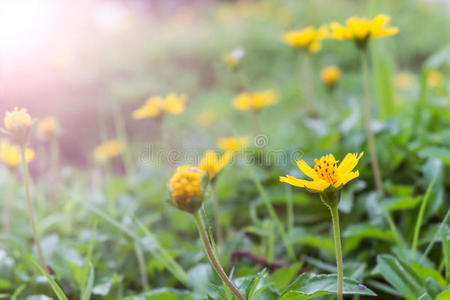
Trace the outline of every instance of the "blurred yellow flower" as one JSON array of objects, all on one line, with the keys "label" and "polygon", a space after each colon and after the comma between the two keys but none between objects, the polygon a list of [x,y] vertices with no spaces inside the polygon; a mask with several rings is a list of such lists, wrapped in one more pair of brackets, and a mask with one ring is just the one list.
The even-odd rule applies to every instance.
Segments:
[{"label": "blurred yellow flower", "polygon": [[215,111],[211,109],[204,109],[198,114],[197,119],[197,121],[199,125],[205,128],[207,128],[211,126],[215,123],[217,119]]},{"label": "blurred yellow flower", "polygon": [[[8,166],[13,167],[18,166],[21,162],[21,158],[20,147],[16,145],[12,144],[11,144],[6,140],[1,140],[0,143],[0,161],[1,161]],[[27,163],[31,162],[34,159],[35,153],[32,149],[27,148],[25,151],[25,158]]]},{"label": "blurred yellow flower", "polygon": [[212,179],[223,169],[230,160],[232,158],[233,152],[231,151],[227,151],[220,159],[218,156],[215,151],[206,151],[199,164],[199,169],[209,174],[209,178]]},{"label": "blurred yellow flower", "polygon": [[312,26],[307,27],[299,30],[295,30],[286,32],[282,34],[282,40],[287,44],[294,47],[304,48],[308,48],[310,52],[318,52],[321,48],[321,40],[325,39],[329,35],[328,31],[327,26],[322,26],[316,29]]},{"label": "blurred yellow flower", "polygon": [[27,143],[29,135],[33,121],[30,115],[28,114],[26,109],[22,109],[14,108],[13,112],[6,112],[4,119],[4,124],[5,128],[10,134],[12,140],[16,143],[20,145],[24,145]]},{"label": "blurred yellow flower", "polygon": [[132,112],[133,119],[139,120],[147,118],[156,117],[160,116],[162,112],[165,112],[176,115],[181,114],[185,108],[185,104],[187,97],[186,95],[178,95],[174,93],[170,93],[165,99],[159,96],[150,97],[145,104],[140,107]]},{"label": "blurred yellow flower", "polygon": [[97,146],[94,150],[94,157],[97,161],[101,162],[105,162],[112,158],[116,157],[123,153],[124,149],[125,149],[124,143],[118,140],[114,139],[105,142]]},{"label": "blurred yellow flower", "polygon": [[246,137],[242,136],[237,136],[239,137],[224,137],[219,139],[217,143],[217,146],[222,150],[226,152],[231,151],[235,151],[243,149],[247,147],[248,147],[248,141]]},{"label": "blurred yellow flower", "polygon": [[443,73],[439,71],[433,70],[428,73],[427,82],[427,86],[431,88],[441,85],[444,83],[444,77]]},{"label": "blurred yellow flower", "polygon": [[323,68],[321,72],[321,79],[324,83],[329,84],[334,84],[340,79],[341,75],[340,69],[336,66],[328,66],[330,67]]},{"label": "blurred yellow flower", "polygon": [[169,182],[169,187],[171,196],[175,203],[178,208],[192,213],[196,212],[201,206],[203,201],[203,193],[202,180],[205,172],[201,170],[194,166],[186,165],[179,167],[171,178]]},{"label": "blurred yellow flower", "polygon": [[244,92],[237,96],[233,100],[233,105],[235,109],[242,110],[258,110],[262,108],[274,105],[277,101],[277,94],[272,90],[266,90],[268,91],[256,92],[252,93]]},{"label": "blurred yellow flower", "polygon": [[238,68],[240,65],[241,60],[244,58],[245,54],[245,52],[243,48],[237,47],[239,48],[236,48],[230,52],[224,57],[224,61],[227,66],[231,69],[238,69]]},{"label": "blurred yellow flower", "polygon": [[396,27],[387,27],[390,20],[389,16],[383,14],[379,14],[371,20],[364,18],[360,18],[355,16],[351,17],[346,20],[346,27],[336,22],[332,22],[330,26],[333,32],[331,37],[338,39],[347,39],[354,40],[359,47],[364,47],[367,41],[371,38],[377,38],[389,36],[397,34],[400,30]]},{"label": "blurred yellow flower", "polygon": [[60,125],[58,121],[55,117],[48,117],[43,119],[38,122],[37,127],[39,134],[44,138],[48,139],[56,137],[60,135]]},{"label": "blurred yellow flower", "polygon": [[185,103],[187,99],[187,96],[183,94],[182,95],[178,95],[174,93],[170,93],[164,100],[162,103],[162,110],[171,114],[177,115],[182,113],[184,111],[185,107]]},{"label": "blurred yellow flower", "polygon": [[320,193],[325,191],[330,188],[337,190],[351,180],[359,176],[359,171],[353,171],[363,154],[350,153],[345,156],[343,161],[338,165],[333,154],[329,154],[320,158],[320,160],[315,159],[315,165],[314,169],[308,166],[308,164],[303,160],[297,162],[297,165],[303,173],[313,180],[311,181],[300,179],[288,175],[280,177],[280,181],[298,187],[306,188],[309,191],[315,193]]},{"label": "blurred yellow flower", "polygon": [[397,88],[401,90],[405,90],[413,86],[416,80],[416,76],[414,74],[407,72],[400,72],[402,73],[398,73],[395,78],[395,84]]}]

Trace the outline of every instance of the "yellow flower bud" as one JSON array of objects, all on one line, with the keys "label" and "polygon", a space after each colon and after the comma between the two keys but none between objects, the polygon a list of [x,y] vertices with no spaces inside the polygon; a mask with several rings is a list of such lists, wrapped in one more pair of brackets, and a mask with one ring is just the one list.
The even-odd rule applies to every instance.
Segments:
[{"label": "yellow flower bud", "polygon": [[202,206],[204,190],[203,189],[203,178],[206,173],[194,166],[189,165],[185,165],[177,168],[176,172],[171,178],[169,182],[169,187],[171,196],[174,202],[174,205],[181,210],[191,213],[195,213]]},{"label": "yellow flower bud", "polygon": [[11,135],[12,140],[17,143],[21,145],[25,145],[28,139],[31,128],[33,121],[30,115],[28,114],[26,109],[20,109],[14,108],[13,112],[6,112],[4,119],[4,124],[5,128]]},{"label": "yellow flower bud", "polygon": [[335,66],[330,66],[323,69],[322,68],[321,75],[321,79],[325,84],[332,85],[334,84],[340,79],[341,73],[339,68]]}]

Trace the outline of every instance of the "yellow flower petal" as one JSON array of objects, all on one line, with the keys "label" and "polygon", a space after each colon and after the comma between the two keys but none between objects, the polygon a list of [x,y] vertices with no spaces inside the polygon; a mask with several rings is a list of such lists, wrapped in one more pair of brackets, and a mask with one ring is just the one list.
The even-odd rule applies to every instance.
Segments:
[{"label": "yellow flower petal", "polygon": [[315,171],[303,160],[299,161],[297,161],[297,165],[298,167],[304,174],[313,179],[317,178],[317,175]]},{"label": "yellow flower petal", "polygon": [[399,31],[400,30],[396,27],[391,27],[389,28],[376,30],[371,33],[371,37],[376,38],[389,36],[397,34]]},{"label": "yellow flower petal", "polygon": [[340,186],[344,185],[351,180],[355,178],[359,177],[359,171],[354,171],[356,172],[352,172],[339,175],[339,180],[333,185],[337,188],[342,187]]},{"label": "yellow flower petal", "polygon": [[320,179],[316,179],[318,180],[311,181],[307,181],[304,186],[307,189],[311,192],[322,192],[330,186],[330,183],[326,182],[327,181]]},{"label": "yellow flower petal", "polygon": [[339,174],[343,174],[351,172],[355,167],[358,163],[360,159],[364,153],[362,151],[359,155],[359,156],[355,153],[351,153],[347,154],[343,161],[339,165],[337,170]]},{"label": "yellow flower petal", "polygon": [[382,28],[389,23],[390,19],[390,16],[382,14],[378,14],[380,15],[375,16],[373,20],[372,20],[370,24],[371,30],[378,30]]},{"label": "yellow flower petal", "polygon": [[307,184],[311,181],[304,180],[302,179],[298,179],[292,176],[286,175],[286,177],[282,176],[280,176],[280,182],[288,183],[289,184],[298,187],[305,187],[305,184]]}]

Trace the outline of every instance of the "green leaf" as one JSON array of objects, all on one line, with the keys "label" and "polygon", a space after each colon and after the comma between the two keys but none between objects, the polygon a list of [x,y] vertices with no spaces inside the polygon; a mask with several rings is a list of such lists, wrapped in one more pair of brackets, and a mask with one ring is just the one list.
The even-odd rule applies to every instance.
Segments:
[{"label": "green leaf", "polygon": [[424,284],[424,280],[406,263],[397,259],[391,255],[379,255],[377,258],[377,265],[379,269],[381,275],[392,285],[405,297],[408,299],[417,299],[422,296],[425,292]]},{"label": "green leaf", "polygon": [[445,290],[445,291],[441,293],[437,296],[435,300],[446,300],[450,299],[450,290]]},{"label": "green leaf", "polygon": [[394,240],[393,233],[389,230],[383,230],[377,226],[375,226],[368,224],[356,224],[358,225],[353,225],[349,227],[344,231],[343,236],[347,237],[368,238],[374,239],[378,239],[390,241]]},{"label": "green leaf", "polygon": [[52,277],[41,267],[39,263],[37,263],[35,259],[30,256],[28,259],[33,265],[35,269],[39,270],[47,279],[52,289],[58,298],[60,300],[68,300],[68,299],[64,293],[63,291]]},{"label": "green leaf", "polygon": [[92,263],[89,262],[89,269],[90,267],[89,275],[86,286],[83,291],[82,293],[81,300],[89,300],[91,297],[92,292],[94,283],[95,272]]},{"label": "green leaf", "polygon": [[447,285],[445,280],[438,271],[437,271],[430,267],[423,266],[418,263],[414,262],[413,261],[410,265],[414,271],[418,274],[423,278],[426,279],[430,277],[434,279],[434,281],[438,284],[443,288]]},{"label": "green leaf", "polygon": [[443,251],[444,261],[446,273],[446,280],[449,285],[450,283],[450,239],[448,234],[443,230],[441,230],[441,235],[443,246]]},{"label": "green leaf", "polygon": [[450,150],[446,147],[428,147],[418,152],[419,157],[426,158],[436,158],[441,160],[447,164],[450,164]]},{"label": "green leaf", "polygon": [[423,197],[413,197],[405,196],[407,197],[402,197],[392,198],[388,200],[384,201],[383,206],[386,210],[391,211],[395,211],[406,210],[414,208],[419,204],[422,198]]},{"label": "green leaf", "polygon": [[[337,275],[319,275],[304,273],[297,278],[284,292],[280,300],[296,300],[309,299],[317,296],[333,294],[337,293]],[[376,296],[375,293],[357,281],[349,278],[344,278],[343,291],[343,295],[359,295]]]},{"label": "green leaf", "polygon": [[272,274],[270,276],[270,280],[273,284],[275,288],[280,289],[280,290],[285,288],[292,280],[297,274],[302,264],[298,263],[288,267],[280,268]]}]

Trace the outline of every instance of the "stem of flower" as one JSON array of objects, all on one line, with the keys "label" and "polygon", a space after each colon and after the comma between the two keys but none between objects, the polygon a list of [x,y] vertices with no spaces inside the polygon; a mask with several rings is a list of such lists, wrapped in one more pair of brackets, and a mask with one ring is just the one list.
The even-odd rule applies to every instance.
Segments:
[{"label": "stem of flower", "polygon": [[306,101],[311,104],[311,108],[313,109],[312,113],[318,114],[319,110],[317,106],[316,96],[314,92],[313,77],[313,72],[311,64],[311,57],[309,53],[305,53],[301,52],[300,55],[303,55],[302,63],[301,68],[301,88],[305,90]]},{"label": "stem of flower", "polygon": [[342,251],[340,234],[339,215],[338,208],[338,204],[334,205],[328,205],[331,213],[333,226],[336,256],[337,270],[337,285],[338,289],[337,294],[337,300],[343,300],[343,264]]},{"label": "stem of flower", "polygon": [[259,111],[255,110],[252,110],[253,119],[254,131],[255,136],[261,134],[261,127],[259,117]]},{"label": "stem of flower", "polygon": [[236,296],[240,300],[246,300],[239,291],[234,285],[223,270],[216,257],[211,245],[205,228],[201,217],[198,211],[194,214],[193,214],[200,236],[204,245],[205,251],[213,267],[219,276],[222,280],[230,289]]},{"label": "stem of flower", "polygon": [[134,248],[139,268],[139,270],[141,277],[141,283],[144,291],[145,291],[149,290],[150,286],[149,288],[147,273],[146,269],[145,258],[141,247],[139,243],[138,242],[134,242]]},{"label": "stem of flower", "polygon": [[[7,184],[6,198],[5,201],[5,209],[3,212],[3,230],[6,234],[10,232],[11,224],[11,220],[12,200],[14,181],[14,175],[11,171],[11,176]],[[12,171],[12,168],[9,170]]]},{"label": "stem of flower", "polygon": [[131,150],[129,147],[129,143],[128,136],[126,131],[125,122],[123,116],[122,111],[117,103],[113,103],[114,113],[114,118],[116,134],[120,141],[124,144],[125,148],[121,155],[126,174],[129,175],[133,170],[133,164],[131,154]]},{"label": "stem of flower", "polygon": [[377,188],[378,192],[383,193],[383,186],[376,148],[376,144],[374,134],[371,127],[372,120],[371,107],[370,94],[369,87],[369,83],[368,60],[367,51],[366,49],[362,51],[362,71],[363,77],[364,99],[364,106],[365,122],[366,132],[367,136],[372,168],[374,176],[376,188]]},{"label": "stem of flower", "polygon": [[220,205],[215,188],[215,184],[213,183],[212,182],[211,186],[214,209],[215,219],[215,224],[217,235],[217,242],[219,253],[221,253],[223,245],[224,238],[223,237],[223,228],[221,222]]},{"label": "stem of flower", "polygon": [[51,171],[53,176],[56,176],[58,170],[59,160],[59,148],[58,137],[54,136],[51,139]]},{"label": "stem of flower", "polygon": [[44,257],[41,247],[37,230],[34,217],[33,208],[31,200],[29,184],[29,178],[28,169],[25,152],[26,150],[24,145],[21,145],[20,149],[21,151],[21,163],[24,183],[26,195],[27,206],[29,217],[31,227],[35,244],[38,252],[39,257],[44,268],[49,275],[50,273]]}]

